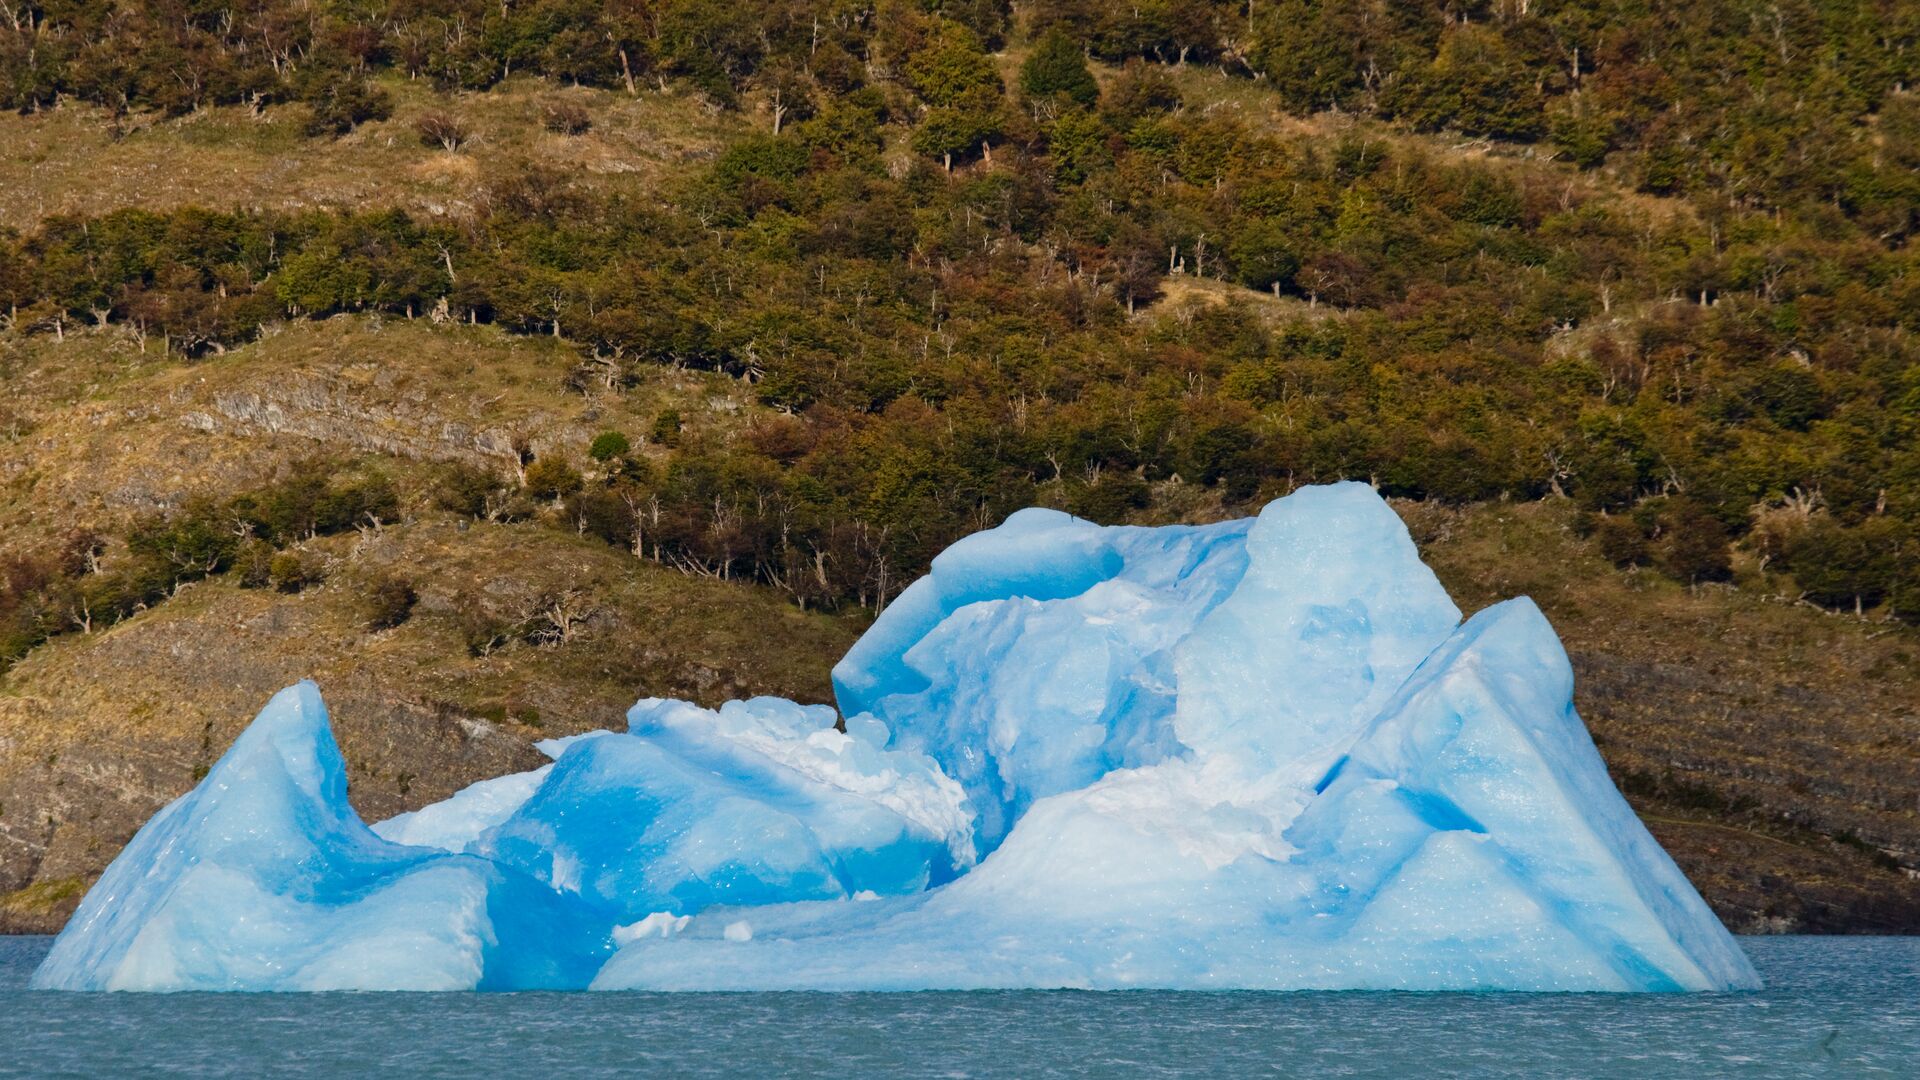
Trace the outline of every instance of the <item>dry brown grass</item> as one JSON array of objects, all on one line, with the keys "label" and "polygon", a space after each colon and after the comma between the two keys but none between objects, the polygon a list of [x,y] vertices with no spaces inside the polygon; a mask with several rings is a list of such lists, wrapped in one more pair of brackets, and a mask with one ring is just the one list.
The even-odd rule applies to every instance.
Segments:
[{"label": "dry brown grass", "polygon": [[[417,82],[391,77],[380,82],[394,97],[393,115],[337,139],[305,137],[306,109],[299,104],[271,107],[259,118],[240,106],[214,108],[176,119],[136,116],[117,121],[104,109],[73,103],[27,116],[0,113],[0,224],[23,231],[50,214],[96,214],[126,207],[161,209],[192,205],[226,209],[355,209],[396,206],[425,215],[464,215],[474,211],[483,174],[516,159],[531,158],[553,165],[589,186],[645,193],[678,167],[710,155],[746,122],[736,115],[714,112],[686,93],[647,91],[633,98],[621,92],[553,87],[539,80],[514,79],[486,93],[445,95]],[[475,137],[457,154],[422,145],[414,127],[422,114],[438,110],[456,115]],[[557,98],[578,102],[592,118],[592,129],[577,137],[548,132],[542,125],[542,107]]]},{"label": "dry brown grass", "polygon": [[510,472],[514,441],[524,439],[537,454],[560,453],[581,462],[595,433],[616,428],[640,446],[655,416],[669,407],[681,412],[689,438],[726,439],[753,415],[750,389],[725,376],[659,367],[642,368],[643,381],[632,388],[575,393],[564,386],[579,357],[569,344],[541,336],[515,336],[491,327],[343,316],[276,326],[265,339],[223,355],[190,363],[140,343],[120,327],[70,334],[65,339],[0,337],[0,548],[37,542],[78,526],[112,529],[139,514],[174,506],[195,494],[219,494],[257,485],[276,470],[313,455],[372,453],[407,463],[464,460]]},{"label": "dry brown grass", "polygon": [[1177,318],[1184,312],[1192,312],[1235,305],[1266,325],[1275,326],[1307,320],[1319,320],[1341,317],[1343,310],[1331,303],[1312,304],[1295,296],[1278,296],[1219,279],[1180,274],[1162,279],[1160,298],[1141,310],[1140,318],[1155,319],[1168,316]]}]

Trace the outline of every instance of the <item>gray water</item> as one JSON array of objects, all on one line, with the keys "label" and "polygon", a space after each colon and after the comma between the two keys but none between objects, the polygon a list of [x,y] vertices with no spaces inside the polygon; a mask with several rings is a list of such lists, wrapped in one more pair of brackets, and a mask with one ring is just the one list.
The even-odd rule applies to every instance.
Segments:
[{"label": "gray water", "polygon": [[0,1075],[95,1077],[124,1075],[295,1076],[531,1076],[544,1079],[613,1073],[717,1077],[798,1075],[952,1077],[1161,1076],[1228,1077],[1274,1075],[1414,1077],[1441,1074],[1504,1077],[1920,1076],[1920,938],[1798,938],[1745,938],[1744,945],[1769,986],[1759,993],[1684,995],[1564,995],[1352,993],[996,992],[889,994],[482,994],[158,995],[30,992],[24,986],[51,938],[0,938]]}]

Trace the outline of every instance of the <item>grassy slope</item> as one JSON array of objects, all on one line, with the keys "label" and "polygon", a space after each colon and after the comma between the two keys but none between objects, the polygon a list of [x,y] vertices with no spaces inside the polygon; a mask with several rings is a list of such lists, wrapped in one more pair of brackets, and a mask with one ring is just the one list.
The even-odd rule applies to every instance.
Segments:
[{"label": "grassy slope", "polygon": [[[343,318],[285,327],[257,345],[187,366],[116,331],[0,342],[0,548],[36,544],[80,524],[118,525],[136,514],[252,484],[318,451],[377,455],[401,478],[416,520],[372,535],[337,537],[312,545],[333,568],[328,584],[293,597],[209,581],[111,631],[65,638],[34,653],[0,687],[0,929],[53,927],[140,820],[191,781],[273,688],[312,673],[330,694],[361,810],[374,817],[443,796],[469,780],[533,763],[531,739],[611,723],[638,694],[678,694],[709,702],[750,691],[822,698],[827,667],[857,632],[857,620],[802,616],[765,590],[685,577],[547,527],[459,526],[430,509],[417,484],[427,462],[460,458],[506,465],[513,438],[577,454],[594,432],[613,426],[637,436],[663,407],[679,408],[693,437],[727,438],[755,413],[745,389],[717,377],[663,370],[627,393],[571,394],[561,385],[574,360],[565,344],[477,328]],[[1920,637],[1767,599],[1763,585],[1696,590],[1612,569],[1571,533],[1565,506],[1401,507],[1434,566],[1466,610],[1521,592],[1532,594],[1562,631],[1580,676],[1578,705],[1631,800],[1723,915],[1739,929],[1920,928],[1920,887],[1867,850],[1920,851],[1920,763],[1912,738]],[[0,158],[0,223],[26,228],[43,213],[131,206],[404,206],[426,214],[470,212],[478,179],[524,155],[557,161],[595,184],[643,190],[677,163],[703,156],[750,121],[711,115],[683,97],[548,89],[522,82],[450,104],[482,137],[460,156],[418,145],[411,119],[437,102],[418,87],[395,82],[396,117],[333,143],[297,137],[298,110],[275,110],[262,122],[230,109],[113,133],[105,115],[79,108],[0,120],[0,144],[27,149]],[[463,604],[510,605],[570,584],[599,612],[576,642],[469,657],[455,627]],[[1194,70],[1181,76],[1186,94],[1284,134],[1322,137],[1349,120],[1284,118],[1250,88]],[[417,580],[421,614],[400,629],[374,634],[361,625],[363,583],[384,566]],[[591,134],[568,140],[538,129],[538,104],[551,92],[576,96],[595,116]],[[1175,283],[1165,304],[1247,302],[1289,317],[1301,307],[1210,283]],[[1219,510],[1206,501],[1158,506],[1156,518],[1206,518]],[[1485,153],[1436,138],[1421,143],[1432,154]]]},{"label": "grassy slope", "polygon": [[[475,209],[476,181],[518,159],[536,158],[593,187],[643,191],[676,166],[708,156],[742,125],[737,117],[712,113],[688,96],[649,93],[641,98],[583,88],[554,89],[534,80],[516,79],[486,94],[463,95],[449,102],[422,84],[392,77],[379,80],[394,98],[393,115],[335,140],[302,135],[306,115],[300,107],[272,109],[259,118],[238,107],[212,109],[173,121],[138,116],[116,123],[104,109],[74,104],[24,117],[7,115],[0,123],[0,225],[26,229],[45,216],[66,213],[101,213],[130,206],[157,209],[194,205],[225,209],[281,209],[399,207],[427,216],[469,214]],[[414,125],[423,113],[437,110],[457,114],[474,137],[458,155],[421,143]],[[594,119],[594,127],[578,138],[549,133],[541,127],[541,106],[555,98],[581,103]]]},{"label": "grassy slope", "polygon": [[160,357],[157,341],[145,348],[119,329],[23,339],[0,336],[0,378],[8,387],[0,426],[0,548],[52,537],[79,525],[113,526],[196,495],[242,489],[316,452],[369,453],[406,461],[466,461],[510,471],[515,439],[525,438],[535,453],[559,452],[579,459],[595,433],[611,428],[627,432],[637,445],[657,414],[671,407],[685,416],[688,438],[727,438],[750,413],[750,395],[726,377],[659,369],[644,384],[616,394],[570,394],[563,385],[578,358],[566,344],[542,337],[514,337],[491,328],[345,317],[281,326],[264,341],[191,364]]}]

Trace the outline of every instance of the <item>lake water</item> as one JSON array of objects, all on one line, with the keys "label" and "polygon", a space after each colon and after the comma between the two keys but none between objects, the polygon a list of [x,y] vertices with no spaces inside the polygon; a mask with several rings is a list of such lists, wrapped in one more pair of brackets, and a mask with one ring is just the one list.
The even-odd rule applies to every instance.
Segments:
[{"label": "lake water", "polygon": [[1920,938],[1744,938],[1769,987],[1760,993],[1646,996],[1350,993],[996,992],[892,994],[481,994],[163,995],[44,993],[23,989],[51,938],[0,938],[0,1075],[97,1077],[110,1075],[313,1076],[533,1076],[541,1080],[617,1072],[680,1076],[831,1075],[849,1077],[1247,1076],[1270,1075],[1414,1077],[1439,1073],[1521,1077],[1920,1076]]}]

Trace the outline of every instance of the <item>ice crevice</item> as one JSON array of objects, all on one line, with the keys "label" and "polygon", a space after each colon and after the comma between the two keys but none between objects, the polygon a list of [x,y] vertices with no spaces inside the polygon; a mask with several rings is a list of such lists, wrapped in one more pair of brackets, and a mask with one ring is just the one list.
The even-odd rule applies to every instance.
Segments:
[{"label": "ice crevice", "polygon": [[348,806],[343,768],[317,688],[306,682],[277,695],[195,789],[154,816],[93,888],[33,979],[37,987],[73,989],[880,989],[1066,987],[1649,991],[1742,989],[1759,985],[1743,953],[1615,790],[1572,702],[1572,667],[1544,615],[1521,597],[1464,620],[1389,507],[1365,484],[1302,488],[1249,519],[1202,526],[1101,527],[1052,510],[1027,510],[953,545],[881,615],[832,672],[838,709],[762,697],[718,707],[643,698],[624,727],[543,743],[550,765],[473,785],[444,801],[369,827]]}]

